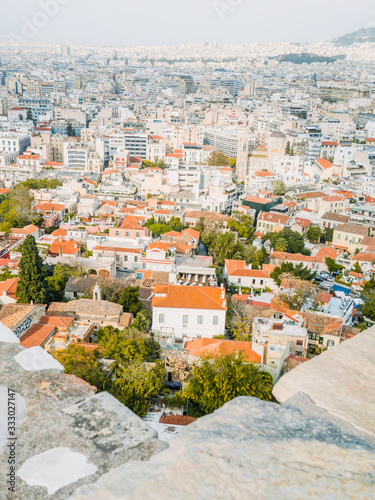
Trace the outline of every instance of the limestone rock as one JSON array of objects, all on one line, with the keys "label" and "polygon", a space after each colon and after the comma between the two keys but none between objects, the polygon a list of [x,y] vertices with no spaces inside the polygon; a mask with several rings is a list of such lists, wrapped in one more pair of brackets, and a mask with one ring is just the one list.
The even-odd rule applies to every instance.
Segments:
[{"label": "limestone rock", "polygon": [[94,465],[88,464],[85,456],[79,453],[73,452],[67,448],[62,447],[58,448],[53,448],[31,458],[27,460],[19,470],[18,475],[28,484],[32,486],[45,486],[49,494],[53,494],[61,488],[75,482],[80,479],[95,473],[97,469]]},{"label": "limestone rock", "polygon": [[[96,389],[75,376],[59,373],[54,369],[25,371],[15,359],[28,351],[16,343],[0,343],[0,379],[3,387],[8,387],[17,393],[16,410],[19,414],[16,430],[17,444],[16,450],[17,470],[30,484],[17,476],[16,498],[24,500],[65,499],[80,484],[96,480],[104,473],[128,460],[146,460],[153,454],[164,449],[166,445],[156,440],[156,432],[109,394],[103,393],[94,396]],[[52,485],[35,478],[35,474],[30,472],[27,467],[39,456],[54,448],[64,448],[81,455],[84,461],[96,468],[96,473],[78,479],[73,476],[73,480],[52,494]],[[7,464],[7,450],[4,444],[0,448],[0,492],[6,491],[6,475],[9,471]],[[3,418],[6,414],[1,413],[0,434],[3,442],[7,436],[6,423]],[[7,389],[2,389],[2,394],[6,396]],[[47,486],[51,494],[47,493]]]},{"label": "limestone rock", "polygon": [[253,499],[313,499],[330,498],[363,499],[372,497],[375,486],[375,449],[355,436],[342,434],[335,426],[323,420],[304,418],[297,409],[261,401],[255,398],[242,397],[229,402],[213,414],[200,419],[190,425],[181,433],[169,441],[169,448],[146,462],[128,462],[106,474],[93,484],[81,486],[69,500],[119,499],[136,500],[173,500],[177,499],[202,500]]},{"label": "limestone rock", "polygon": [[301,365],[286,374],[278,381],[273,390],[273,394],[279,402],[284,403],[299,393],[303,393],[309,396],[316,406],[360,429],[375,437],[375,327],[363,332]]},{"label": "limestone rock", "polygon": [[19,344],[20,342],[19,338],[15,335],[13,331],[9,328],[0,323],[0,342],[3,342]]},{"label": "limestone rock", "polygon": [[24,350],[19,353],[15,356],[15,360],[24,370],[29,371],[54,370],[57,370],[62,373],[64,370],[64,366],[60,363],[48,353],[40,346],[36,346]]}]

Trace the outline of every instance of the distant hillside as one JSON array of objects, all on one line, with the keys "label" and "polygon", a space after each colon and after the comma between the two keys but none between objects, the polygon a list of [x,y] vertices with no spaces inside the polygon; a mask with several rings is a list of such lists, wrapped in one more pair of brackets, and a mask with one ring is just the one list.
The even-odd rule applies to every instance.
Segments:
[{"label": "distant hillside", "polygon": [[296,64],[301,64],[305,63],[309,64],[314,63],[332,63],[336,61],[341,59],[345,59],[346,55],[340,55],[332,57],[321,56],[314,54],[309,53],[305,53],[295,54],[291,53],[291,54],[282,55],[273,57],[272,59],[275,59],[281,62],[290,62]]},{"label": "distant hillside", "polygon": [[333,40],[336,45],[347,46],[357,43],[375,43],[375,27],[369,27],[368,29],[364,28],[360,30],[344,35],[338,38]]}]

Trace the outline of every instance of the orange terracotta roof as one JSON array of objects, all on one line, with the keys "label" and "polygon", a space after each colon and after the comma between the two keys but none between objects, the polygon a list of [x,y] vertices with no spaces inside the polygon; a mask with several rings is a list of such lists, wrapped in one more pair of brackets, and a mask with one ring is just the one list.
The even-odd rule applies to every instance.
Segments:
[{"label": "orange terracotta roof", "polygon": [[270,274],[271,273],[272,273],[277,266],[273,264],[263,264],[262,266],[262,270]]},{"label": "orange terracotta roof", "polygon": [[194,238],[194,239],[199,240],[200,236],[200,232],[192,228],[188,228],[188,229],[183,230],[181,234],[183,235],[183,236],[187,234],[188,235]]},{"label": "orange terracotta roof", "polygon": [[7,296],[13,298],[13,299],[17,299],[16,294],[17,284],[19,280],[19,278],[12,278],[6,280],[2,282],[0,282],[0,299],[2,295],[5,290]]},{"label": "orange terracotta roof", "polygon": [[227,308],[225,289],[217,287],[197,287],[174,285],[155,285],[154,291],[154,295],[152,299],[152,307],[183,308],[195,309],[226,310]]},{"label": "orange terracotta roof", "polygon": [[259,220],[272,223],[285,225],[289,220],[290,217],[286,215],[276,213],[264,212],[260,212],[258,219]]},{"label": "orange terracotta roof", "polygon": [[374,259],[375,261],[375,253],[369,253],[359,252],[350,259],[352,260],[366,262],[372,262]]},{"label": "orange terracotta roof", "polygon": [[306,256],[298,253],[299,254],[295,254],[284,252],[275,251],[270,254],[270,258],[273,258],[279,260],[284,260],[300,262],[314,262],[315,258],[310,256]]},{"label": "orange terracotta roof", "polygon": [[198,419],[196,418],[185,415],[176,415],[170,414],[172,415],[166,415],[164,416],[162,415],[159,420],[159,423],[171,425],[178,425],[185,426],[190,424],[196,420]]},{"label": "orange terracotta roof", "polygon": [[120,253],[132,253],[139,254],[143,251],[141,249],[133,248],[126,248],[118,247],[106,246],[98,245],[92,250],[105,251]]},{"label": "orange terracotta roof", "polygon": [[324,170],[333,167],[333,165],[329,160],[322,158],[318,159],[316,161]]},{"label": "orange terracotta roof", "polygon": [[159,241],[161,242],[153,242],[147,247],[146,251],[149,250],[159,250],[167,252],[171,247],[172,245],[171,243],[163,242]]},{"label": "orange terracotta roof", "polygon": [[58,212],[64,210],[65,206],[64,204],[58,204],[52,203],[42,202],[34,206],[33,210],[44,211],[54,211]]},{"label": "orange terracotta roof", "polygon": [[325,259],[329,258],[334,259],[335,259],[344,252],[341,251],[343,250],[339,250],[333,247],[322,247],[317,253],[314,257],[314,259],[318,262],[325,262]]},{"label": "orange terracotta roof", "polygon": [[316,296],[316,301],[321,302],[326,304],[330,302],[331,298],[334,296],[327,292],[319,292]]},{"label": "orange terracotta roof", "polygon": [[231,354],[242,353],[244,357],[248,362],[261,363],[261,356],[256,352],[252,350],[252,343],[248,342],[216,339],[203,338],[187,342],[184,350],[187,351],[190,356],[196,357],[215,356]]},{"label": "orange terracotta roof", "polygon": [[39,321],[39,323],[48,325],[52,325],[60,329],[64,329],[70,326],[72,322],[74,322],[75,317],[57,316],[52,316],[46,315],[41,317]]},{"label": "orange terracotta roof", "polygon": [[51,233],[51,236],[61,237],[65,237],[67,234],[67,230],[59,228],[60,229],[57,229]]},{"label": "orange terracotta roof", "polygon": [[73,240],[67,241],[63,241],[59,240],[55,240],[51,245],[49,251],[50,254],[65,255],[74,255],[78,252],[81,247],[77,242]]},{"label": "orange terracotta roof", "polygon": [[24,234],[26,235],[35,233],[39,228],[36,226],[31,224],[31,225],[26,226],[23,228],[12,228],[10,231],[11,234]]},{"label": "orange terracotta roof", "polygon": [[26,333],[21,336],[20,340],[21,346],[28,348],[38,346],[43,346],[46,341],[50,338],[55,329],[55,325],[48,325],[37,323],[29,328]]}]

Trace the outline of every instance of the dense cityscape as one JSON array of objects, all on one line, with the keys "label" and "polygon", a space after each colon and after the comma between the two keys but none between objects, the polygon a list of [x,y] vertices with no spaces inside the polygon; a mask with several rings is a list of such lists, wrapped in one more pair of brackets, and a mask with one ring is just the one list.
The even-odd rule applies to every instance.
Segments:
[{"label": "dense cityscape", "polygon": [[[305,485],[320,481],[324,467],[277,497],[277,479],[252,494],[230,481],[221,492],[193,468],[202,461],[187,447],[188,436],[210,429],[211,421],[216,433],[229,432],[232,411],[240,417],[248,404],[257,405],[251,445],[267,433],[271,441],[274,421],[300,418],[267,414],[303,392],[308,402],[290,404],[302,411],[303,423],[292,424],[296,443],[307,419],[320,417],[321,432],[336,425],[323,411],[342,419],[342,448],[352,449],[352,432],[358,451],[374,464],[374,404],[364,407],[350,399],[355,392],[349,382],[360,375],[349,371],[362,362],[364,380],[355,397],[373,397],[375,324],[375,29],[371,27],[324,43],[252,43],[237,46],[216,43],[146,46],[127,45],[119,48],[21,41],[0,44],[0,401],[8,401],[7,426],[0,428],[1,459],[7,479],[0,487],[0,498],[372,498],[374,474],[347,462],[349,478],[336,478],[313,493]],[[176,465],[175,479],[162,480],[164,456]],[[195,486],[179,485],[184,466],[196,481]],[[216,481],[223,482],[225,463],[215,469]],[[3,444],[17,435],[17,452]],[[230,450],[241,442],[241,435],[224,446]],[[312,431],[313,424],[302,434],[325,441]],[[16,419],[8,403],[17,402]],[[125,486],[123,474],[135,477]],[[274,458],[264,458],[267,470]],[[334,365],[341,376],[330,375]],[[347,450],[338,462],[352,456]]]}]

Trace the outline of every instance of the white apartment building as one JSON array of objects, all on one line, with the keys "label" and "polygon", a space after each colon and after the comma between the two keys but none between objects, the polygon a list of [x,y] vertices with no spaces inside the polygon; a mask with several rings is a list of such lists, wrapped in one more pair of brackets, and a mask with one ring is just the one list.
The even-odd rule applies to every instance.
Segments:
[{"label": "white apartment building", "polygon": [[256,147],[256,137],[247,130],[243,130],[234,128],[207,127],[204,132],[204,145],[208,145],[220,150],[228,157],[236,158],[239,152],[239,148],[241,144],[241,140],[247,142],[249,149]]},{"label": "white apartment building", "polygon": [[140,157],[142,160],[146,160],[147,156],[148,135],[144,133],[125,133],[125,141],[124,148],[128,150],[132,156]]},{"label": "white apartment building", "polygon": [[269,190],[273,190],[275,182],[280,180],[280,176],[278,174],[272,173],[266,170],[265,171],[261,170],[262,171],[250,172],[246,178],[245,185],[245,191],[253,193],[257,192],[260,190],[265,191]]},{"label": "white apartment building", "polygon": [[82,171],[88,171],[89,147],[83,144],[74,144],[67,141],[64,145],[64,164],[67,170]]},{"label": "white apartment building", "polygon": [[26,150],[31,144],[31,140],[29,135],[20,133],[10,132],[0,132],[0,152],[9,153],[14,153],[23,154]]},{"label": "white apartment building", "polygon": [[157,136],[150,136],[147,145],[147,150],[146,159],[151,162],[164,161],[166,152],[166,145],[161,137]]},{"label": "white apartment building", "polygon": [[217,335],[223,335],[225,332],[225,322],[227,306],[225,288],[175,285],[155,285],[152,301],[153,320],[152,325],[153,332],[163,337],[169,337],[180,341],[195,338],[212,338]]},{"label": "white apartment building", "polygon": [[246,261],[238,260],[233,260],[227,259],[225,261],[224,272],[224,276],[228,281],[230,283],[240,288],[244,287],[253,290],[259,290],[263,291],[266,287],[275,291],[278,289],[270,275],[264,271],[260,270],[254,270],[246,265]]},{"label": "white apartment building", "polygon": [[204,146],[200,146],[194,143],[183,143],[183,159],[184,163],[191,164],[201,164],[206,163],[211,153],[211,147]]}]

